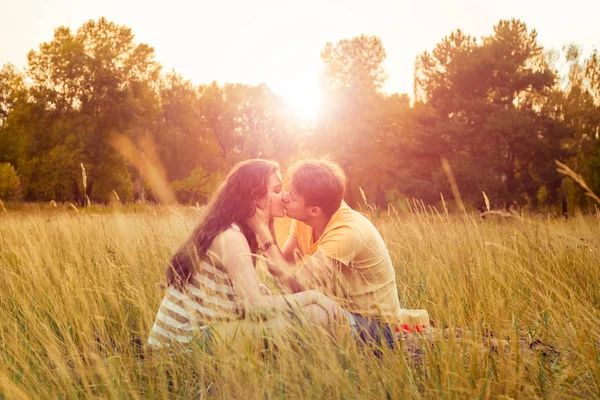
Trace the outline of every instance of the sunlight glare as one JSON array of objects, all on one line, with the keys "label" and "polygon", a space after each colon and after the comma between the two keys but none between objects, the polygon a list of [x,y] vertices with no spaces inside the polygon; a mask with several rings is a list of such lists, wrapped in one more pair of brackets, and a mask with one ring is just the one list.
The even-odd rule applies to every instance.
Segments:
[{"label": "sunlight glare", "polygon": [[294,81],[290,81],[280,88],[276,88],[275,90],[282,95],[286,103],[297,117],[309,121],[314,121],[317,117],[322,103],[321,90],[315,82],[311,82],[307,80],[298,80]]}]

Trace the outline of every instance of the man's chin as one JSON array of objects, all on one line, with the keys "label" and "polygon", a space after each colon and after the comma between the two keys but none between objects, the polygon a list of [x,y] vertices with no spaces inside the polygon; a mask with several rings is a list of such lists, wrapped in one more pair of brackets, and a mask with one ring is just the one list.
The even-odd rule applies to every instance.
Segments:
[{"label": "man's chin", "polygon": [[297,219],[294,215],[295,214],[291,213],[287,210],[286,209],[285,213],[288,218]]}]

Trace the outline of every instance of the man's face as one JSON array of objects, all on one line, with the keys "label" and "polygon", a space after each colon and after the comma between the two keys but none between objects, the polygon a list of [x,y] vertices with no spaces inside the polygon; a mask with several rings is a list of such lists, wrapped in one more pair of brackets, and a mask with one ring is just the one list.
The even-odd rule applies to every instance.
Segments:
[{"label": "man's face", "polygon": [[306,207],[305,200],[296,190],[292,184],[289,191],[284,195],[284,205],[287,216],[294,219],[304,221],[308,220],[310,216],[309,211],[310,207]]}]

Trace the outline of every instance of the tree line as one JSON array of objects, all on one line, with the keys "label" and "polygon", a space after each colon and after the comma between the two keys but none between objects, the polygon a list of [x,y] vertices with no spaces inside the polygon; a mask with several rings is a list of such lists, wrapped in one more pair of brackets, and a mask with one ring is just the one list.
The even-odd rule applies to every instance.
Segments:
[{"label": "tree line", "polygon": [[592,190],[600,193],[600,63],[597,49],[585,60],[576,44],[559,51],[545,50],[537,41],[537,33],[520,20],[500,20],[489,36],[478,38],[457,30],[442,38],[432,51],[425,51],[415,60],[414,95],[383,93],[385,48],[378,37],[363,35],[326,44],[321,52],[323,105],[315,122],[310,124],[295,115],[282,98],[264,84],[255,86],[238,83],[195,85],[175,72],[163,72],[151,46],[135,42],[132,30],[102,18],[85,23],[74,32],[65,26],[55,30],[54,39],[29,52],[25,72],[7,63],[0,71],[0,198],[39,201],[102,202],[160,198],[153,176],[181,203],[204,203],[231,166],[240,160],[256,157],[275,159],[285,166],[300,158],[328,155],[343,167],[348,177],[347,201],[353,204],[365,201],[382,208],[413,197],[432,205],[454,197],[442,161],[450,167],[464,202],[477,208],[484,202],[482,191],[498,206],[515,203],[535,209],[551,209],[567,199],[569,204],[583,208],[591,206],[582,190],[557,172],[554,160],[560,160],[582,175]]}]

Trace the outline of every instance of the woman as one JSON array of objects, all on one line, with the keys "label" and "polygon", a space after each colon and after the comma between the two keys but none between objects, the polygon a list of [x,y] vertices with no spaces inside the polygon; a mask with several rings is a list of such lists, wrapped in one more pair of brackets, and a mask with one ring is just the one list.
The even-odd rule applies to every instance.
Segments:
[{"label": "woman", "polygon": [[262,291],[255,272],[255,255],[274,243],[264,243],[261,249],[250,226],[262,223],[271,218],[284,216],[283,196],[284,192],[277,162],[257,159],[238,163],[211,199],[203,220],[172,258],[166,272],[168,288],[157,315],[147,343],[153,347],[168,347],[175,342],[184,344],[192,342],[194,335],[210,333],[210,329],[241,320],[250,315],[272,315],[274,311],[284,311],[268,322],[277,327],[278,319],[285,318],[295,305],[303,307],[309,318],[317,319],[317,323],[328,324],[322,317],[324,309],[330,318],[337,318],[337,303],[316,291],[307,291],[289,295],[273,296]]}]

